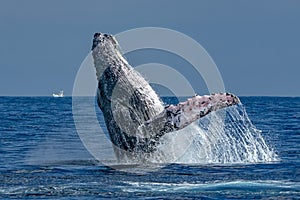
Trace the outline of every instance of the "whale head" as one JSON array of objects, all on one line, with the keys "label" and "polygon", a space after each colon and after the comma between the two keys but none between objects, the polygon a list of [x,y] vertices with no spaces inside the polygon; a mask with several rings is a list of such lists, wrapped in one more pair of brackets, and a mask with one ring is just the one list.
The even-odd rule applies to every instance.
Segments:
[{"label": "whale head", "polygon": [[95,33],[94,36],[92,48],[91,50],[94,50],[94,48],[99,47],[104,47],[108,46],[112,48],[117,48],[118,44],[116,40],[113,35],[100,33]]},{"label": "whale head", "polygon": [[113,35],[102,33],[95,33],[94,35],[92,47],[92,53],[94,60],[95,65],[97,72],[98,81],[102,73],[106,68],[107,67],[121,60],[125,62],[119,50],[119,46],[117,41]]},{"label": "whale head", "polygon": [[108,34],[99,33],[95,33],[94,36],[93,40],[92,49],[93,54],[95,54],[95,57],[99,59],[105,67],[109,65],[120,56],[120,54],[118,46],[119,46],[117,40],[112,35]]}]

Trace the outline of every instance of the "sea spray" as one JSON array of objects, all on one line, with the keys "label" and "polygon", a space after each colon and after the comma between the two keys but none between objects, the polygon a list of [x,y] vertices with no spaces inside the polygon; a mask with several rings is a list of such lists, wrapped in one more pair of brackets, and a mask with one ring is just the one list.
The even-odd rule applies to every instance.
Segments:
[{"label": "sea spray", "polygon": [[[197,123],[194,123],[187,128],[178,133],[175,133],[176,140],[172,139],[171,134],[166,137],[163,142],[167,144],[168,148],[160,148],[159,151],[164,151],[156,154],[163,154],[168,156],[168,160],[176,160],[175,162],[181,163],[214,164],[254,163],[262,163],[278,161],[278,157],[270,147],[266,143],[261,133],[251,122],[242,103],[213,113],[203,118],[199,119]],[[182,150],[181,155],[177,160],[176,157],[181,153],[175,152],[169,152],[175,149],[177,151]],[[189,146],[186,142],[190,142]],[[155,161],[160,162],[156,158]]]}]

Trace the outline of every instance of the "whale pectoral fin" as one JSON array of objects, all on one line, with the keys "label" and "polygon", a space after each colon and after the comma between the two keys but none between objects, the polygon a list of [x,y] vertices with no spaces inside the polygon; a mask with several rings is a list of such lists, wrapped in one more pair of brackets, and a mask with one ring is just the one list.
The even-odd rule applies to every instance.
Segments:
[{"label": "whale pectoral fin", "polygon": [[190,98],[186,101],[178,104],[178,105],[166,108],[167,112],[171,113],[169,117],[174,125],[174,130],[178,130],[183,128],[187,126],[198,119],[205,116],[211,112],[234,105],[238,104],[240,101],[238,97],[234,95],[227,93],[220,93],[216,94],[200,96],[197,96]]},{"label": "whale pectoral fin", "polygon": [[143,124],[138,128],[141,134],[145,134],[151,130],[151,133],[153,130],[156,139],[167,133],[182,129],[198,119],[205,116],[211,112],[227,107],[238,104],[240,101],[238,97],[232,94],[226,93],[220,93],[216,94],[200,96],[195,96],[191,98],[184,102],[182,102],[177,105],[172,105],[165,107],[165,110],[154,118],[148,121]]}]

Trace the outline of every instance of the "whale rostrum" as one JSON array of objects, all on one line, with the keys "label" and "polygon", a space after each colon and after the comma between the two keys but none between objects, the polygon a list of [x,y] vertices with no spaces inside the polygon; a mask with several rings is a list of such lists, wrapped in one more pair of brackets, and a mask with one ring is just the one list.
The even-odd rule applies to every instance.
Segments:
[{"label": "whale rostrum", "polygon": [[165,106],[151,86],[126,60],[119,51],[118,43],[112,35],[99,33],[95,33],[92,48],[92,54],[98,82],[97,97],[97,102],[104,116],[106,126],[108,130],[111,142],[117,147],[123,150],[131,152],[143,152],[147,153],[155,151],[160,139],[164,134],[179,130],[184,128],[198,119],[205,116],[211,112],[230,106],[238,104],[240,101],[238,97],[229,93],[219,93],[201,96],[196,95],[177,105],[171,105]]}]

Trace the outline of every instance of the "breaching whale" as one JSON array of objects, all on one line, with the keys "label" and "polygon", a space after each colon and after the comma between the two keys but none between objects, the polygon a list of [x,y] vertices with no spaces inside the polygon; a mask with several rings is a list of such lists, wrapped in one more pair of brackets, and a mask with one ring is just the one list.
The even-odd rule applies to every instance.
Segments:
[{"label": "breaching whale", "polygon": [[149,153],[155,151],[161,137],[165,134],[182,129],[198,119],[205,116],[211,112],[230,106],[238,104],[240,101],[238,97],[229,93],[222,93],[200,96],[196,95],[177,105],[171,105],[165,106],[158,96],[148,83],[126,60],[122,55],[119,49],[118,43],[112,35],[100,33],[95,33],[93,39],[92,54],[98,82],[97,95],[97,103],[103,113],[111,142],[117,147],[128,152],[142,152]]}]

